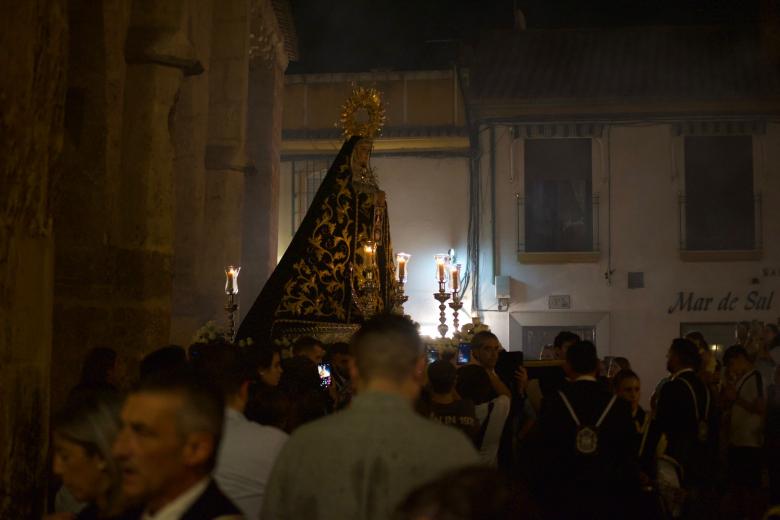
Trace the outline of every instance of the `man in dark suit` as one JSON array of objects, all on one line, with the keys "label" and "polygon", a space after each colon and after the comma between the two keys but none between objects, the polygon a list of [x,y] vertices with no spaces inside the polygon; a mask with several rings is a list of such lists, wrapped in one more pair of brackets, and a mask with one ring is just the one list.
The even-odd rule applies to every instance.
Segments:
[{"label": "man in dark suit", "polygon": [[632,500],[638,494],[638,473],[633,441],[635,434],[629,403],[616,398],[597,382],[598,359],[595,346],[591,342],[581,341],[568,348],[564,368],[571,383],[557,392],[545,396],[539,419],[545,458],[541,497],[547,513],[545,518],[594,518],[605,519],[633,517]]},{"label": "man in dark suit", "polygon": [[189,372],[183,371],[145,380],[129,394],[121,412],[122,428],[115,442],[114,453],[121,466],[123,493],[129,500],[143,504],[144,509],[140,520],[190,520],[237,519],[242,518],[239,510],[219,489],[210,476],[214,467],[222,431],[224,415],[224,399],[218,389],[212,387]]},{"label": "man in dark suit", "polygon": [[673,339],[667,355],[667,369],[671,375],[668,381],[660,387],[656,413],[656,426],[659,432],[665,435],[667,442],[666,455],[676,461],[682,467],[682,485],[689,491],[690,501],[689,508],[699,509],[696,504],[700,489],[706,485],[711,469],[708,455],[713,451],[712,443],[716,440],[712,398],[707,387],[696,374],[701,363],[701,357],[695,344],[684,338]]}]

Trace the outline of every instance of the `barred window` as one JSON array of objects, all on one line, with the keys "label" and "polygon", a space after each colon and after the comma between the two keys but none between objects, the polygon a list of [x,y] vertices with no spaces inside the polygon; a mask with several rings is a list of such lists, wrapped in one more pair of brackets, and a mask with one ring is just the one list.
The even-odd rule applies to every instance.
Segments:
[{"label": "barred window", "polygon": [[591,138],[558,138],[554,139],[528,139],[525,143],[525,252],[596,251],[594,237],[594,198],[592,190]]},{"label": "barred window", "polygon": [[683,250],[748,250],[757,249],[756,197],[754,193],[752,136],[748,135],[732,136],[686,136],[684,143],[685,164],[684,233]]},{"label": "barred window", "polygon": [[321,184],[327,173],[330,163],[329,159],[321,158],[297,160],[292,162],[292,172],[293,176],[292,185],[292,233],[294,234],[300,225],[308,210]]}]

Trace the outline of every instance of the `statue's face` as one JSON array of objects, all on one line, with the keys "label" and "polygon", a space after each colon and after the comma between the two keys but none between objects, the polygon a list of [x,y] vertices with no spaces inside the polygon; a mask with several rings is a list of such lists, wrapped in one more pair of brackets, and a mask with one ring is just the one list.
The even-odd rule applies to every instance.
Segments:
[{"label": "statue's face", "polygon": [[353,161],[353,165],[357,166],[361,168],[367,169],[369,165],[370,154],[372,149],[373,143],[370,139],[361,139],[355,146],[352,157]]}]

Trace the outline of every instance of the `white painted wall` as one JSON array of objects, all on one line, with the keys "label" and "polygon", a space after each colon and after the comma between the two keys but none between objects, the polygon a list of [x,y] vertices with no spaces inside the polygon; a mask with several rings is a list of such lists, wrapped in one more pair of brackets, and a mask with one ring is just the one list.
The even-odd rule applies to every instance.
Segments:
[{"label": "white painted wall", "polygon": [[[688,263],[679,260],[678,195],[684,182],[681,171],[675,166],[674,139],[670,126],[665,124],[636,125],[612,126],[594,146],[594,189],[601,194],[601,260],[593,264],[525,265],[517,261],[515,238],[515,193],[522,192],[522,155],[516,155],[514,181],[509,178],[509,135],[506,127],[496,128],[496,222],[498,274],[512,276],[512,302],[509,312],[485,311],[485,319],[506,345],[518,348],[518,328],[527,312],[536,311],[547,314],[562,313],[560,318],[563,323],[569,314],[588,312],[609,313],[609,333],[599,337],[599,354],[627,356],[645,382],[646,396],[665,371],[665,354],[672,338],[679,336],[680,322],[712,322],[756,319],[776,323],[780,312],[780,277],[762,277],[763,268],[780,268],[780,126],[770,123],[765,136],[756,136],[755,187],[763,193],[763,228],[764,254],[761,261]],[[484,213],[482,231],[482,307],[494,310],[491,245],[489,238],[489,132],[482,132],[482,164]],[[667,312],[680,291],[693,291],[698,295],[716,298],[708,312]],[[744,311],[745,295],[753,289],[766,296],[775,291],[773,307],[770,311]],[[569,294],[572,298],[572,311],[549,311],[547,297],[552,294]],[[715,308],[719,299],[730,291],[742,299],[734,311],[719,312]],[[646,289],[627,289],[628,271],[644,271]],[[612,211],[611,240],[613,277],[611,286],[605,279],[609,235],[608,214]],[[753,277],[761,280],[757,286],[750,283]],[[610,169],[612,193],[609,197]]]},{"label": "white painted wall", "polygon": [[[380,187],[386,192],[392,243],[395,252],[406,252],[412,255],[408,268],[409,278],[405,293],[410,297],[404,309],[414,320],[420,323],[423,334],[436,335],[439,314],[438,305],[432,295],[438,289],[434,279],[435,270],[433,255],[454,248],[465,267],[468,212],[468,160],[462,157],[434,158],[408,156],[372,157],[372,164],[378,177]],[[291,240],[291,211],[292,187],[290,162],[283,162],[281,166],[279,259]],[[461,324],[470,321],[470,298],[465,303],[460,315]],[[447,308],[448,325],[452,328],[452,310]]]},{"label": "white painted wall", "polygon": [[[762,277],[762,268],[780,268],[780,125],[769,124],[766,136],[756,136],[756,185],[763,195],[764,259],[754,262],[687,263],[680,260],[678,248],[678,197],[683,181],[675,160],[674,139],[669,124],[644,124],[640,125],[612,125],[594,145],[593,163],[594,189],[601,195],[600,238],[602,255],[598,264],[522,265],[516,255],[515,193],[522,192],[522,153],[516,154],[514,179],[510,181],[508,128],[497,127],[496,176],[497,274],[512,277],[512,303],[508,312],[497,312],[494,296],[490,234],[489,143],[488,132],[482,132],[483,217],[481,252],[483,318],[507,347],[521,348],[517,337],[523,324],[567,324],[590,315],[597,326],[599,354],[627,356],[645,382],[645,399],[665,371],[665,354],[671,339],[679,335],[680,322],[713,322],[757,319],[776,322],[780,313],[780,277]],[[421,323],[424,333],[435,335],[439,309],[431,294],[435,291],[433,255],[453,247],[465,259],[468,210],[468,161],[464,158],[375,157],[372,161],[387,197],[394,250],[410,253],[407,313]],[[743,299],[736,310],[729,312],[667,312],[681,290],[715,298],[715,303],[729,291]],[[290,241],[290,163],[282,163],[280,231],[280,256]],[[776,294],[771,311],[744,311],[744,296],[751,290]],[[569,294],[572,298],[572,311],[548,311],[548,295]],[[644,271],[646,289],[628,290],[627,272]],[[611,286],[605,279],[610,238],[608,212],[612,211],[611,240],[613,277]],[[461,323],[468,321],[469,301],[465,303]],[[759,278],[760,285],[751,285],[751,278]],[[609,197],[610,173],[612,193]]]}]

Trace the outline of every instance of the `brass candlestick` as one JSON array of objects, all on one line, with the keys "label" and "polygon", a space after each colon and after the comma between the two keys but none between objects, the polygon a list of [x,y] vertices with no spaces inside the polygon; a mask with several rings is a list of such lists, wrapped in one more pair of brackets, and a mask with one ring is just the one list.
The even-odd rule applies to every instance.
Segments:
[{"label": "brass candlestick", "polygon": [[235,322],[239,306],[234,297],[239,293],[237,280],[241,269],[240,267],[231,265],[225,268],[226,279],[225,292],[227,296],[227,302],[225,307],[228,317],[228,328],[226,332],[226,340],[232,344],[235,340]]},{"label": "brass candlestick", "polygon": [[407,281],[407,271],[408,263],[412,255],[400,251],[396,256],[396,260],[398,279],[398,290],[395,297],[395,303],[394,312],[399,315],[404,315],[403,305],[408,301],[408,297],[404,293],[404,287]]},{"label": "brass candlestick", "polygon": [[449,307],[453,310],[453,323],[455,332],[459,332],[459,312],[463,305],[462,301],[459,296],[457,291],[452,291],[452,299],[453,301],[449,303]]},{"label": "brass candlestick", "polygon": [[239,306],[235,299],[235,294],[227,294],[227,302],[225,309],[228,315],[228,328],[226,332],[226,338],[230,344],[235,341],[235,333],[236,335],[235,326],[236,317],[237,315]]},{"label": "brass candlestick", "polygon": [[439,281],[439,292],[433,294],[434,298],[440,303],[439,307],[440,313],[438,330],[442,337],[445,338],[449,328],[446,323],[446,307],[445,302],[450,299],[450,294],[446,292],[445,286],[447,282]]},{"label": "brass candlestick", "polygon": [[408,300],[408,296],[404,292],[404,283],[399,281],[398,288],[395,299],[395,303],[394,312],[399,315],[404,315],[404,310],[403,306]]}]

